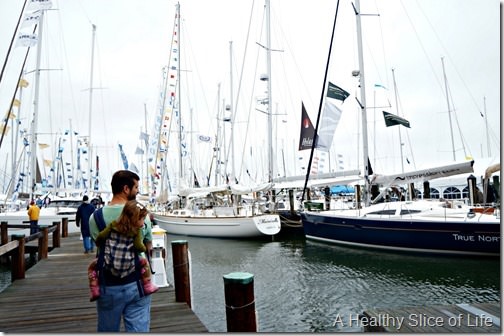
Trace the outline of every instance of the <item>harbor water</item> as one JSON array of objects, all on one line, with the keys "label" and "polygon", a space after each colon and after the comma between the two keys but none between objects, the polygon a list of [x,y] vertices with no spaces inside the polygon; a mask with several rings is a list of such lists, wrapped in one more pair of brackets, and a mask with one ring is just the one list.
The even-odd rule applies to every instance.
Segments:
[{"label": "harbor water", "polygon": [[[361,326],[351,321],[365,310],[373,308],[397,308],[411,306],[500,301],[500,260],[492,259],[462,258],[397,254],[342,247],[305,240],[301,234],[274,240],[247,241],[173,236],[168,239],[187,239],[191,260],[191,286],[193,310],[211,332],[226,332],[226,324],[223,275],[233,272],[247,272],[253,274],[258,332],[363,332]],[[172,269],[171,253],[168,262],[168,270]]]},{"label": "harbor water", "polygon": [[[173,286],[173,273],[170,240],[187,240],[190,256],[192,308],[210,332],[227,332],[226,321],[223,275],[234,272],[247,272],[253,274],[257,328],[259,332],[360,332],[363,328],[354,321],[364,310],[375,308],[396,308],[413,306],[500,301],[500,259],[463,258],[417,255],[409,255],[343,247],[304,240],[303,235],[290,236],[252,240],[214,239],[168,235],[167,272],[168,282]],[[10,278],[9,270],[3,269],[0,278],[2,288],[8,285]]]}]

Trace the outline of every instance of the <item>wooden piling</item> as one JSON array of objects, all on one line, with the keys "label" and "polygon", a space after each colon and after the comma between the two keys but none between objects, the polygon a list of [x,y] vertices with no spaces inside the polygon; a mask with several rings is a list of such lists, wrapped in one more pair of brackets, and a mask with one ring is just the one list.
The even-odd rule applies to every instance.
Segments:
[{"label": "wooden piling", "polygon": [[1,225],[1,230],[0,228],[1,234],[1,240],[0,245],[4,245],[4,244],[8,243],[8,222],[4,221],[2,221],[0,225]]},{"label": "wooden piling", "polygon": [[66,218],[62,218],[62,237],[64,238],[68,237],[68,218],[64,217]]},{"label": "wooden piling", "polygon": [[227,331],[230,332],[257,332],[254,291],[253,274],[242,272],[234,272],[224,276],[225,301],[226,309]]},{"label": "wooden piling", "polygon": [[40,237],[39,236],[38,249],[38,262],[42,259],[46,259],[48,256],[48,225],[39,225],[40,231],[42,233]]},{"label": "wooden piling", "polygon": [[60,234],[61,227],[61,223],[57,221],[53,222],[53,225],[57,225],[55,226],[57,227],[55,231],[53,231],[53,248],[57,248],[61,247],[61,232]]},{"label": "wooden piling", "polygon": [[173,269],[174,275],[174,282],[175,290],[176,302],[185,302],[191,307],[190,277],[189,269],[188,244],[187,240],[177,240],[171,242],[172,248]]},{"label": "wooden piling", "polygon": [[12,235],[10,240],[17,240],[19,245],[14,251],[12,255],[12,260],[11,279],[12,281],[25,278],[25,234],[20,234],[18,235]]},{"label": "wooden piling", "polygon": [[[8,222],[4,221],[3,220],[0,224],[0,246],[4,245],[8,243]],[[9,257],[7,256],[0,256],[0,264],[5,265],[3,264],[8,264],[9,260]]]}]

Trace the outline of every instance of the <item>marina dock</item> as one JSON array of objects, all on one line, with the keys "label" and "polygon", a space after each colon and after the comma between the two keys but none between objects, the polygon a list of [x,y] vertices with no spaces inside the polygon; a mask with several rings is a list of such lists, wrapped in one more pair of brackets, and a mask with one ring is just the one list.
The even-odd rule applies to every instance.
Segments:
[{"label": "marina dock", "polygon": [[387,332],[410,333],[501,333],[501,313],[500,302],[484,303],[443,305],[409,307],[398,309],[376,309],[364,311],[360,318],[360,322],[366,332]]},{"label": "marina dock", "polygon": [[[55,333],[59,332],[70,333],[96,333],[97,320],[96,303],[89,301],[89,296],[87,274],[87,267],[94,255],[83,253],[83,246],[78,233],[74,233],[61,240],[61,247],[54,249],[48,254],[48,258],[41,260],[27,270],[24,279],[15,280],[11,285],[0,293],[0,332],[23,333]],[[184,332],[195,333],[209,331],[185,302],[176,302],[173,284],[168,287],[164,287],[152,295],[151,318],[151,324],[150,331],[157,333],[175,333]]]}]

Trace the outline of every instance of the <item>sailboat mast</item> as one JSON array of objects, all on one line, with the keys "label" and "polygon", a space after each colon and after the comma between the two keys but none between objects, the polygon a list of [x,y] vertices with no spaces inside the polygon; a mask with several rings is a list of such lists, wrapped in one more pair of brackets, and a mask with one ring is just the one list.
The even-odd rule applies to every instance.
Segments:
[{"label": "sailboat mast", "polygon": [[268,117],[268,175],[268,182],[273,182],[273,166],[272,125],[272,95],[271,72],[271,38],[270,15],[270,1],[266,0],[266,25],[267,47],[266,49],[267,53],[267,71],[268,77],[267,81],[268,111],[267,117]]},{"label": "sailboat mast", "polygon": [[89,109],[88,132],[88,169],[87,173],[88,181],[88,190],[92,190],[92,178],[91,174],[92,160],[91,141],[92,121],[92,111],[93,91],[93,87],[94,53],[95,38],[96,30],[96,25],[92,24],[92,37],[91,60],[90,78],[89,95]]},{"label": "sailboat mast", "polygon": [[484,109],[484,114],[485,124],[487,143],[488,157],[491,157],[490,136],[489,138],[488,122],[486,106],[486,97],[483,97]]},{"label": "sailboat mast", "polygon": [[40,84],[40,66],[41,60],[42,42],[43,22],[44,18],[45,10],[41,10],[40,14],[38,30],[37,58],[36,65],[35,75],[34,94],[34,99],[33,103],[34,107],[33,114],[32,126],[31,149],[31,169],[30,171],[32,184],[31,186],[30,199],[34,199],[34,195],[36,187],[37,165],[37,135],[39,102]]},{"label": "sailboat mast", "polygon": [[369,169],[368,142],[367,126],[366,99],[366,95],[364,69],[363,53],[362,38],[361,19],[360,12],[360,0],[356,0],[355,8],[356,14],[357,38],[358,45],[359,65],[359,74],[361,97],[360,106],[362,115],[363,159],[365,182],[365,186],[363,196],[365,205],[369,205],[370,201],[369,188],[369,178],[368,173]]},{"label": "sailboat mast", "polygon": [[454,140],[453,130],[451,116],[451,112],[450,108],[449,97],[447,81],[445,70],[444,62],[444,58],[442,56],[441,58],[442,66],[445,85],[445,91],[446,95],[448,112],[450,129],[451,142],[452,146],[453,161],[456,161],[455,149]]},{"label": "sailboat mast", "polygon": [[178,57],[177,64],[178,94],[177,107],[179,124],[178,122],[179,130],[178,128],[179,142],[179,173],[180,181],[182,181],[183,175],[183,164],[182,159],[183,161],[182,148],[182,128],[181,105],[181,80],[180,76],[181,54],[181,48],[180,25],[180,5],[181,4],[177,3],[176,8],[177,16],[176,20],[177,24],[176,24],[178,39]]},{"label": "sailboat mast", "polygon": [[[230,112],[231,122],[230,129],[231,133],[230,138],[230,146],[231,156],[231,168],[232,178],[235,178],[235,172],[234,151],[234,128],[235,116],[234,112],[235,110],[233,104],[234,104],[233,97],[233,70],[232,72],[233,65],[232,60],[233,58],[232,41],[229,42],[230,62]],[[228,160],[225,161],[228,162]]]},{"label": "sailboat mast", "polygon": [[[395,100],[396,108],[396,113],[399,117],[399,111],[398,98],[397,87],[395,77],[395,70],[396,69],[392,68],[392,72],[394,89]],[[403,146],[401,133],[401,129],[402,128],[398,127],[399,136],[400,152],[401,168],[401,172],[404,173],[404,169],[403,150]]]}]

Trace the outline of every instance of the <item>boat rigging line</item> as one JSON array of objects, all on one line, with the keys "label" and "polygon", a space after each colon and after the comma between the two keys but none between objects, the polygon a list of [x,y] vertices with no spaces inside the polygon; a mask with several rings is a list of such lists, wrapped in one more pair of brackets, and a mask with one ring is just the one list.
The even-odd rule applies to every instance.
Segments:
[{"label": "boat rigging line", "polygon": [[303,189],[301,199],[301,204],[303,204],[304,199],[309,178],[311,170],[311,165],[313,160],[313,156],[314,150],[316,146],[318,137],[318,130],[320,119],[326,88],[327,77],[330,61],[331,54],[333,43],[335,30],[338,14],[339,5],[340,1],[338,0],[336,5],[335,16],[333,23],[331,38],[325,70],[324,77],[318,111],[316,124],[314,133],[313,138],[312,147],[310,152],[310,156]]}]

